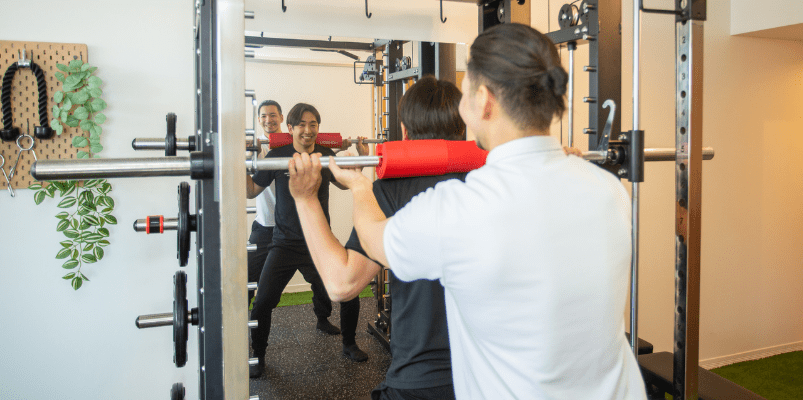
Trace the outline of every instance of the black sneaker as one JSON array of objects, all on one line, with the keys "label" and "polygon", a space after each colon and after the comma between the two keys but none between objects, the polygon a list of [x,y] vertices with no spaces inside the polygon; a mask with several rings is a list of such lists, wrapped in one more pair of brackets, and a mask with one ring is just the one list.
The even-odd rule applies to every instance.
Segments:
[{"label": "black sneaker", "polygon": [[249,375],[252,379],[261,377],[265,368],[265,355],[258,357],[258,361],[257,365],[249,365]]},{"label": "black sneaker", "polygon": [[343,345],[343,354],[348,358],[353,361],[358,362],[363,362],[368,360],[368,355],[358,347],[356,343],[355,344]]},{"label": "black sneaker", "polygon": [[341,330],[337,327],[333,325],[326,319],[319,319],[316,328],[326,334],[331,335],[337,335],[341,333]]}]

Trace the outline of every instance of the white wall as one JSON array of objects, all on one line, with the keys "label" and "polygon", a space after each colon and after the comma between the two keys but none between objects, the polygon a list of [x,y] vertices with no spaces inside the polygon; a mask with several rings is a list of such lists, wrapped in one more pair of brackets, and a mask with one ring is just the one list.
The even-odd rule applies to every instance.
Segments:
[{"label": "white wall", "polygon": [[796,0],[765,0],[761,1],[745,0],[731,0],[731,4],[730,33],[735,35],[767,30],[775,28],[780,28],[789,27],[793,25],[798,25],[797,31],[799,32],[803,23],[803,2]]}]

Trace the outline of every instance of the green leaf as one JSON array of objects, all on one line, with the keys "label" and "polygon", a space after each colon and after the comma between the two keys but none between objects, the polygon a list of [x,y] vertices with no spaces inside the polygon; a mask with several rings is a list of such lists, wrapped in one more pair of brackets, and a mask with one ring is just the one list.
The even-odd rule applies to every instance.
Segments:
[{"label": "green leaf", "polygon": [[[59,126],[61,125],[58,120],[58,116],[60,115],[60,112],[54,112],[54,113],[55,118],[51,119],[50,123],[50,127],[55,130]],[[54,111],[58,108],[54,106]]]},{"label": "green leaf", "polygon": [[75,60],[71,60],[69,64],[69,68],[78,68],[80,69],[84,63],[82,60],[78,59],[73,59]]},{"label": "green leaf", "polygon": [[34,194],[34,200],[36,205],[41,204],[45,197],[46,193],[46,191],[39,191]]},{"label": "green leaf", "polygon": [[90,136],[90,146],[95,145],[99,145],[100,143],[100,138],[97,136]]},{"label": "green leaf", "polygon": [[[65,82],[65,78],[66,79],[64,74],[60,72],[57,72],[54,74],[57,80],[63,83]],[[59,100],[58,102],[60,102]]]},{"label": "green leaf", "polygon": [[72,84],[68,84],[65,82],[62,87],[62,89],[65,93],[65,98],[67,97],[69,93],[76,89],[79,86]]},{"label": "green leaf", "polygon": [[77,104],[82,105],[88,101],[90,96],[88,92],[89,91],[84,91],[82,90],[75,94],[72,99],[74,104]]},{"label": "green leaf", "polygon": [[67,117],[69,116],[69,112],[68,109],[62,109],[59,114],[58,118],[65,122],[66,122]]},{"label": "green leaf", "polygon": [[72,279],[75,275],[75,273],[73,272],[67,274],[61,278],[67,280]]},{"label": "green leaf", "polygon": [[104,254],[104,250],[100,247],[95,247],[93,251],[93,253],[95,256],[97,260],[99,260],[103,258]]},{"label": "green leaf", "polygon": [[90,281],[83,273],[79,271],[80,276],[83,280],[88,282]]},{"label": "green leaf", "polygon": [[57,259],[63,259],[69,257],[71,253],[71,249],[69,248],[63,248],[57,253],[56,258]]},{"label": "green leaf", "polygon": [[99,98],[96,98],[91,101],[93,111],[101,111],[106,108],[107,104],[106,103],[103,99]]},{"label": "green leaf", "polygon": [[56,215],[56,218],[61,219],[59,220],[64,220],[68,218],[69,217],[69,213],[65,211],[66,212],[61,212]]},{"label": "green leaf", "polygon": [[88,78],[87,83],[90,89],[97,88],[102,85],[102,81],[99,77],[95,76],[92,76]]},{"label": "green leaf", "polygon": [[80,120],[74,116],[69,114],[65,123],[67,126],[72,127],[78,127]]},{"label": "green leaf", "polygon": [[37,182],[38,183],[34,183],[30,185],[29,185],[28,189],[34,190],[38,190],[42,188],[42,184]]},{"label": "green leaf", "polygon": [[58,233],[59,232],[64,231],[68,226],[69,228],[69,220],[65,220],[67,219],[59,221],[59,222],[56,229]]},{"label": "green leaf", "polygon": [[95,233],[91,233],[87,235],[86,236],[84,240],[85,240],[88,242],[96,242],[100,240],[102,240],[103,236],[99,234]]},{"label": "green leaf", "polygon": [[[81,77],[77,74],[72,74],[65,79],[64,85],[73,87],[77,86],[81,84]],[[64,91],[71,91],[73,90],[69,90],[65,89]]]},{"label": "green leaf", "polygon": [[97,231],[97,233],[105,237],[107,237],[109,236],[109,232],[107,228],[99,228]]},{"label": "green leaf", "polygon": [[55,102],[53,103],[60,103],[63,101],[64,97],[64,93],[61,91],[57,91],[54,95],[53,101]]},{"label": "green leaf", "polygon": [[76,202],[76,198],[71,196],[67,197],[65,197],[57,206],[57,207],[62,208],[68,208],[73,206]]},{"label": "green leaf", "polygon": [[85,137],[81,136],[74,136],[72,140],[72,145],[77,148],[85,147],[90,144],[89,143],[87,139]]},{"label": "green leaf", "polygon": [[102,128],[98,125],[97,124],[92,128],[91,133],[94,135],[100,136],[102,132]]},{"label": "green leaf", "polygon": [[78,151],[77,156],[77,158],[82,159],[88,159],[90,154],[84,151]]},{"label": "green leaf", "polygon": [[107,214],[112,211],[113,211],[113,208],[109,207],[102,209],[101,211],[102,213]]},{"label": "green leaf", "polygon": [[75,185],[71,184],[67,185],[66,185],[64,189],[62,191],[62,196],[67,196],[71,194],[75,191],[76,187]]},{"label": "green leaf", "polygon": [[71,282],[71,284],[75,291],[76,290],[77,290],[82,286],[83,280],[81,277],[75,277]]},{"label": "green leaf", "polygon": [[[58,125],[54,128],[55,130],[57,135],[60,136],[63,132],[63,126],[59,123],[56,124]],[[53,120],[56,121],[57,123],[57,120]]]},{"label": "green leaf", "polygon": [[[85,222],[81,222],[79,229],[83,231],[84,230],[88,229],[90,226],[89,224]],[[81,215],[85,215],[83,214],[78,214]]]},{"label": "green leaf", "polygon": [[99,144],[95,145],[92,145],[89,150],[93,153],[99,153],[103,150],[103,146]]},{"label": "green leaf", "polygon": [[95,246],[95,244],[93,243],[88,243],[83,249],[84,252],[87,252],[92,250]]},{"label": "green leaf", "polygon": [[102,182],[102,179],[90,179],[92,180],[88,180],[84,181],[84,186],[83,186],[85,189],[92,188],[96,186]]},{"label": "green leaf", "polygon": [[[97,70],[97,67],[90,67],[87,72],[91,73],[90,74]],[[87,281],[89,279],[87,279],[84,277]]]},{"label": "green leaf", "polygon": [[81,66],[81,71],[86,71],[90,68],[91,68],[89,64],[87,63],[86,63]]},{"label": "green leaf", "polygon": [[74,248],[72,255],[71,254],[71,259],[76,260],[77,262],[79,254],[77,247],[75,250]]},{"label": "green leaf", "polygon": [[73,244],[73,242],[68,240],[66,241],[59,242],[61,243],[59,244],[66,248],[70,248]]},{"label": "green leaf", "polygon": [[45,189],[48,194],[48,196],[52,198],[55,192],[58,188],[59,187],[55,184],[58,182],[50,182],[52,183],[45,188],[47,189]]},{"label": "green leaf", "polygon": [[[84,119],[79,125],[82,130],[87,132],[91,132],[91,127],[94,126],[94,122],[91,121],[93,120],[88,119]],[[91,135],[90,137],[90,141],[92,139]]]},{"label": "green leaf", "polygon": [[91,88],[89,89],[89,93],[93,98],[97,98],[101,97],[103,92],[101,91],[103,90],[98,87],[94,87],[96,88]]},{"label": "green leaf", "polygon": [[107,246],[111,243],[109,241],[104,239],[97,242],[98,246]]},{"label": "green leaf", "polygon": [[94,203],[95,197],[93,192],[89,191],[85,191],[82,193],[87,202],[92,203]]},{"label": "green leaf", "polygon": [[73,228],[74,229],[78,229],[78,219],[72,219],[71,221],[71,225]]},{"label": "green leaf", "polygon": [[107,117],[106,118],[105,114],[99,113],[100,114],[96,114],[94,119],[96,123],[101,124],[105,122]]},{"label": "green leaf", "polygon": [[112,225],[113,225],[117,224],[117,220],[114,216],[110,215],[104,215],[103,217],[106,222]]},{"label": "green leaf", "polygon": [[57,63],[57,68],[62,71],[67,72],[69,68],[68,67],[67,65],[62,65],[64,64]]},{"label": "green leaf", "polygon": [[103,196],[104,198],[105,204],[112,208],[115,206],[114,200],[109,196]]},{"label": "green leaf", "polygon": [[[89,112],[85,107],[81,106],[74,110],[73,115],[76,118],[80,120],[84,120],[88,118],[89,114]],[[82,103],[76,102],[76,104],[80,104]]]},{"label": "green leaf", "polygon": [[111,184],[107,182],[104,182],[101,186],[101,192],[105,193],[104,194],[109,192],[112,188]]},{"label": "green leaf", "polygon": [[82,261],[88,263],[92,263],[97,262],[97,261],[96,257],[92,254],[83,254],[81,257]]},{"label": "green leaf", "polygon": [[71,269],[76,267],[79,265],[79,261],[75,260],[67,260],[62,266],[62,268],[67,269]]},{"label": "green leaf", "polygon": [[92,226],[101,224],[100,223],[100,221],[98,217],[92,215],[88,215],[84,217],[84,221],[90,224]]},{"label": "green leaf", "polygon": [[70,239],[74,239],[79,237],[79,233],[75,230],[65,230],[64,233],[65,236]]}]

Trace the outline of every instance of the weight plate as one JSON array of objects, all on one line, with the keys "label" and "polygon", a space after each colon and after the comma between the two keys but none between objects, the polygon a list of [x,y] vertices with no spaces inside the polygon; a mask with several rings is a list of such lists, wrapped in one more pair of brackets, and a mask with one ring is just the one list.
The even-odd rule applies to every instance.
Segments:
[{"label": "weight plate", "polygon": [[187,361],[188,320],[187,316],[188,310],[188,306],[186,288],[186,273],[178,270],[174,276],[174,294],[173,317],[174,355],[174,362],[177,367],[183,367]]},{"label": "weight plate", "polygon": [[171,389],[171,400],[184,400],[185,396],[185,389],[182,383],[174,383]]},{"label": "weight plate", "polygon": [[190,187],[188,182],[181,182],[178,189],[178,200],[179,208],[177,230],[177,257],[179,261],[179,265],[182,267],[186,266],[188,262],[190,243],[190,228],[189,201]]},{"label": "weight plate", "polygon": [[176,114],[172,113],[168,113],[166,117],[167,123],[167,132],[165,140],[165,156],[176,156],[177,151],[176,138],[176,124],[177,118]]}]

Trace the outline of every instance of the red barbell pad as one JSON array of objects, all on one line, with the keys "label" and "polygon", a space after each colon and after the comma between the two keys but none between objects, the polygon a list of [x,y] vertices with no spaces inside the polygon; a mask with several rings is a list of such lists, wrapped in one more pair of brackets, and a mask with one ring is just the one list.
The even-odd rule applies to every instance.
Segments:
[{"label": "red barbell pad", "polygon": [[[343,145],[343,140],[340,133],[318,133],[315,143],[329,148],[339,148]],[[291,144],[293,143],[292,135],[288,133],[271,133],[268,135],[269,141],[269,145],[271,149]]]},{"label": "red barbell pad", "polygon": [[420,176],[430,176],[461,172],[468,172],[484,165],[488,152],[478,148],[474,141],[450,141],[439,139],[433,140],[414,140],[385,142],[376,146],[376,154],[383,157],[375,169],[379,179]]}]

